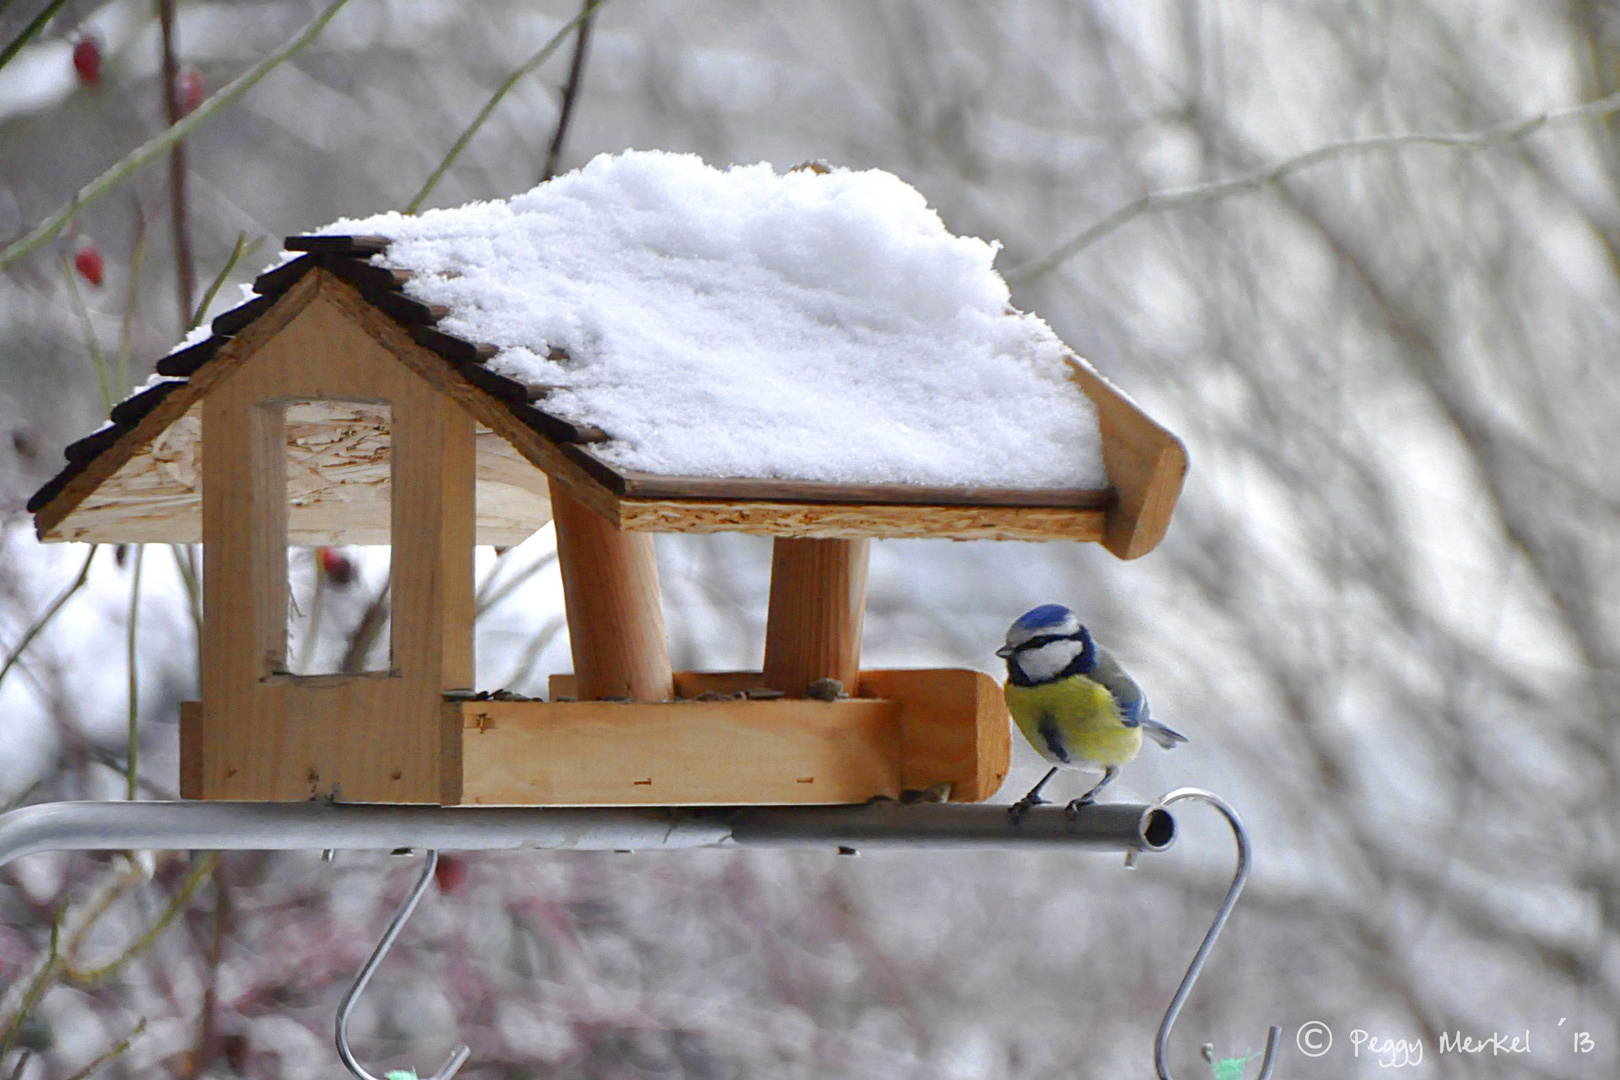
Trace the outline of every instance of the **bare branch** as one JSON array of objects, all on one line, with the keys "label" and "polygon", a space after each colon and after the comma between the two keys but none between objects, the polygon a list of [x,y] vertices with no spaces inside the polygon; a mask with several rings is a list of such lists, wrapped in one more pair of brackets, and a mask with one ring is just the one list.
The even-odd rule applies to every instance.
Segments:
[{"label": "bare branch", "polygon": [[18,644],[0,668],[0,685],[23,653],[50,622],[66,602],[86,584],[91,563],[99,546],[92,545],[80,570],[74,581],[61,592],[27,630]]},{"label": "bare branch", "polygon": [[405,208],[405,213],[415,213],[504,97],[527,75],[539,67],[549,58],[572,31],[586,21],[607,0],[593,0],[581,13],[567,23],[537,52],[521,65],[501,84],[457,140],[435,170]]},{"label": "bare branch", "polygon": [[1142,215],[1206,203],[1267,187],[1318,163],[1351,155],[1416,146],[1428,146],[1458,150],[1483,150],[1528,137],[1542,128],[1606,117],[1620,111],[1620,92],[1585,104],[1541,113],[1474,132],[1425,134],[1421,133],[1376,136],[1326,144],[1243,177],[1192,186],[1151,192],[1109,213],[1047,255],[1003,273],[1009,285],[1025,284],[1044,275],[1084,250]]},{"label": "bare branch", "polygon": [[541,177],[542,181],[551,179],[557,172],[561,152],[582,80],[585,59],[587,55],[595,5],[592,0],[585,0],[579,23],[569,75],[562,92],[559,114],[556,130],[550,145]]},{"label": "bare branch", "polygon": [[66,284],[72,305],[84,332],[87,348],[98,377],[99,386],[104,408],[110,411],[115,401],[109,379],[106,361],[88,308],[78,287],[73,268],[64,255],[59,260],[59,268]]},{"label": "bare branch", "polygon": [[339,670],[345,673],[360,672],[363,668],[367,653],[380,634],[390,615],[392,573],[390,568],[389,574],[365,610],[359,623],[353,632],[339,665]]},{"label": "bare branch", "polygon": [[128,709],[127,718],[126,797],[130,802],[137,799],[139,682],[138,677],[138,618],[145,544],[136,544],[133,564],[131,589],[126,632]]},{"label": "bare branch", "polygon": [[51,0],[36,16],[31,22],[0,50],[0,67],[4,67],[27,43],[35,37],[58,11],[66,5],[67,0]]},{"label": "bare branch", "polygon": [[69,1076],[66,1080],[84,1080],[106,1064],[128,1051],[134,1040],[142,1034],[146,1028],[147,1020],[143,1017],[131,1031],[122,1040],[94,1059],[80,1070]]},{"label": "bare branch", "polygon": [[231,254],[204,294],[191,314],[187,329],[193,329],[202,322],[207,309],[240,260],[254,252],[263,242],[262,236],[248,243],[246,232],[239,232]]},{"label": "bare branch", "polygon": [[[177,298],[181,322],[185,323],[194,310],[194,263],[187,210],[186,187],[186,147],[183,139],[176,139],[171,147],[169,183],[176,277]],[[172,126],[183,117],[179,95],[179,71],[174,34],[175,0],[158,0],[162,60],[161,65],[162,95],[167,122]]]},{"label": "bare branch", "polygon": [[9,1053],[21,1031],[24,1020],[48,987],[61,961],[60,944],[62,921],[62,913],[58,912],[52,923],[47,955],[21,998],[19,1006],[4,1029],[0,1031],[0,1059]]},{"label": "bare branch", "polygon": [[202,856],[192,868],[176,894],[156,921],[121,953],[105,964],[86,970],[79,969],[70,962],[64,964],[67,981],[81,987],[93,986],[102,982],[125,964],[151,947],[173,921],[185,910],[197,888],[212,871],[218,856],[218,852],[208,852]]},{"label": "bare branch", "polygon": [[126,181],[145,165],[199,128],[216,114],[239,99],[271,71],[310,44],[348,0],[335,0],[326,9],[285,44],[203,102],[197,109],[156,137],[136,148],[94,180],[77,191],[68,203],[24,236],[0,252],[0,267],[6,266],[50,241],[78,214]]}]

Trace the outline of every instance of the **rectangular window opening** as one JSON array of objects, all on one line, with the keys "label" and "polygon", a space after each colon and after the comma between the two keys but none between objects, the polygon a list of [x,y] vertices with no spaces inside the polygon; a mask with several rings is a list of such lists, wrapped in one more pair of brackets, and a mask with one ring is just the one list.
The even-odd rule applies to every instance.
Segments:
[{"label": "rectangular window opening", "polygon": [[288,598],[286,671],[294,676],[386,673],[392,668],[391,601],[391,410],[385,403],[309,399],[285,405]]}]

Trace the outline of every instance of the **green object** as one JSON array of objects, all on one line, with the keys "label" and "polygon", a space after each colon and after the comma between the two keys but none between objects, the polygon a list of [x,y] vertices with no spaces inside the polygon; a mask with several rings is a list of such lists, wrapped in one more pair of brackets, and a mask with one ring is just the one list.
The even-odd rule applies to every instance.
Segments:
[{"label": "green object", "polygon": [[[1252,1053],[1246,1056],[1233,1058],[1227,1058],[1211,1062],[1214,1080],[1242,1080],[1247,1063],[1260,1055],[1256,1053]],[[393,1074],[390,1074],[389,1080],[393,1080]]]},{"label": "green object", "polygon": [[411,1070],[392,1070],[385,1073],[385,1080],[418,1080],[417,1074],[414,1069]]}]

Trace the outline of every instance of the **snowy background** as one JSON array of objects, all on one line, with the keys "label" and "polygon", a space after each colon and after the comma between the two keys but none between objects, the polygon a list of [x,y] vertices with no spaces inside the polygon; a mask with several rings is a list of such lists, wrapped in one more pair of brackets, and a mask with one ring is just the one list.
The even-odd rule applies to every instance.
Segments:
[{"label": "snowy background", "polygon": [[[1420,147],[1333,156],[1263,188],[1131,217],[1046,273],[1016,273],[1142,194],[1234,178],[1321,146],[1388,132],[1470,132],[1620,91],[1620,19],[1597,2],[1248,3],[1180,2],[825,3],[611,0],[597,19],[561,167],[628,147],[693,151],[715,164],[812,160],[891,170],[922,192],[954,233],[1000,241],[1014,296],[1189,443],[1193,471],[1163,547],[1128,564],[1094,546],[882,541],[873,547],[865,663],[994,667],[992,652],[1012,617],[1046,600],[1075,606],[1192,745],[1144,754],[1110,794],[1144,800],[1187,782],[1221,791],[1245,814],[1259,850],[1251,886],[1177,1029],[1176,1075],[1208,1075],[1198,1043],[1232,1055],[1258,1049],[1270,1022],[1285,1029],[1279,1079],[1390,1075],[1350,1046],[1351,1030],[1427,1043],[1416,1077],[1609,1077],[1620,1068],[1620,504],[1614,432],[1620,412],[1620,153],[1610,119],[1559,125],[1483,150]],[[1150,1074],[1152,1033],[1231,872],[1225,825],[1190,808],[1176,849],[1127,873],[1114,859],[1003,855],[488,855],[450,860],[353,1026],[362,1059],[434,1068],[459,1036],[473,1046],[469,1077],[1114,1077]],[[0,872],[0,1076],[69,1078],[142,1028],[105,1076],[339,1076],[328,1033],[338,997],[415,870],[385,856],[174,855],[132,867],[118,856],[32,856]],[[281,235],[404,206],[499,84],[579,10],[577,3],[351,1],[311,46],[186,141],[192,294],[199,297],[241,236],[265,242],[220,295],[269,259]],[[21,504],[105,413],[92,337],[117,397],[183,334],[167,158],[82,213],[54,242],[0,271],[0,653],[6,655],[85,563],[87,549],[37,546]],[[159,4],[70,4],[0,72],[0,244],[17,238],[163,123]],[[136,553],[100,549],[82,589],[0,682],[0,801],[122,797],[130,690],[127,635]],[[770,543],[747,537],[666,538],[659,547],[674,665],[723,669],[760,664]],[[196,694],[188,553],[152,546],[143,555],[136,651],[141,795],[174,794],[176,702]],[[494,560],[478,631],[480,685],[534,687],[569,661],[549,532]],[[427,201],[441,207],[528,190],[543,172],[571,51],[566,47],[506,97]],[[211,91],[280,45],[318,10],[307,2],[178,3],[174,39],[182,71]],[[355,580],[326,594],[330,656],[350,652],[384,574],[375,553],[350,551]],[[1530,1029],[1530,1056],[1438,1054],[1439,1035]],[[1293,1036],[1310,1019],[1336,1032],[1327,1056],[1305,1058]],[[100,39],[99,83],[77,74],[74,41]],[[1022,793],[1040,767],[1021,747],[1002,799]],[[42,5],[0,7],[0,40],[10,40]],[[53,913],[66,905],[61,956],[41,983]],[[72,265],[91,246],[104,262],[99,286]],[[125,954],[170,909],[180,913],[142,952]],[[50,986],[19,1022],[27,990]]]}]

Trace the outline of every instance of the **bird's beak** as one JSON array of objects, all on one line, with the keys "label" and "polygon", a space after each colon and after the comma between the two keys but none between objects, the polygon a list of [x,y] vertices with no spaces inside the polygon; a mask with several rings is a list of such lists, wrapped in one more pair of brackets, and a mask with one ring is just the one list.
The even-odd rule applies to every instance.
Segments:
[{"label": "bird's beak", "polygon": [[1012,657],[1016,651],[1016,647],[1009,645],[1006,645],[996,650],[995,655],[1004,659],[1008,659]]}]

